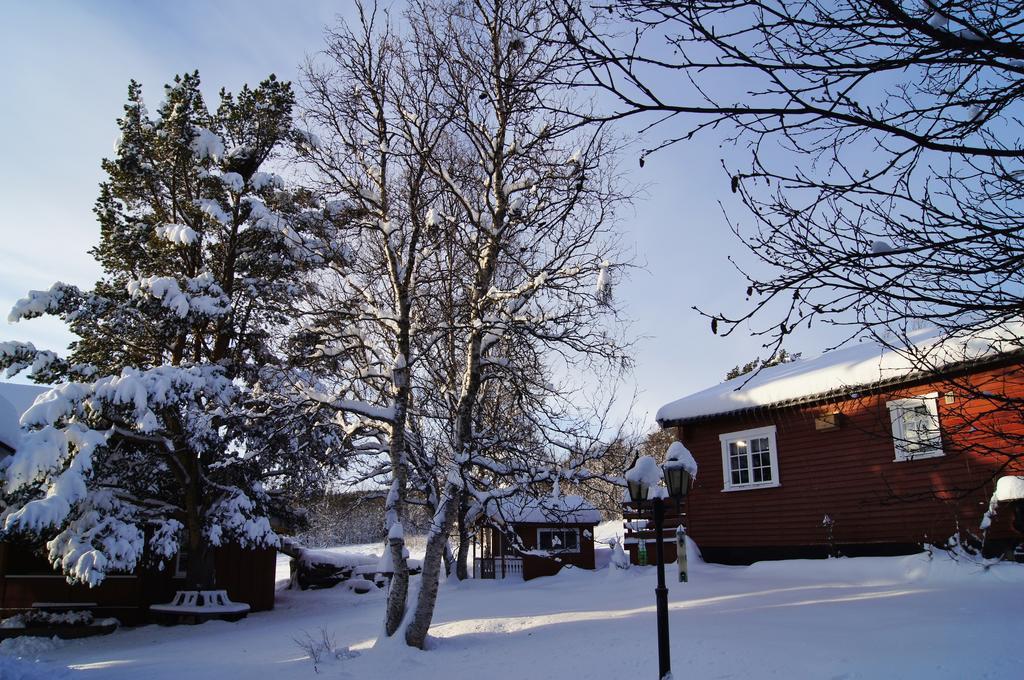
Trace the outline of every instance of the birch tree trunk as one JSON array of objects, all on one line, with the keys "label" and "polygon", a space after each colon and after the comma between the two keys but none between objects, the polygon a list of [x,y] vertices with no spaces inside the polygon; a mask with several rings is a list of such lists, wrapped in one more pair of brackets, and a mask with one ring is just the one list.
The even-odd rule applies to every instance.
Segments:
[{"label": "birch tree trunk", "polygon": [[409,571],[405,551],[403,516],[408,483],[407,444],[405,435],[410,395],[408,356],[410,351],[410,316],[407,296],[401,295],[400,299],[399,332],[399,365],[395,366],[392,379],[395,393],[393,422],[389,448],[392,471],[392,486],[387,498],[385,507],[388,530],[388,541],[393,569],[393,574],[388,588],[385,618],[385,634],[390,637],[398,630],[405,615],[409,581]]},{"label": "birch tree trunk", "polygon": [[471,530],[467,523],[467,517],[469,506],[469,495],[464,491],[459,494],[458,533],[458,537],[459,543],[458,548],[456,568],[456,577],[460,580],[465,580],[469,577],[468,568],[468,559],[470,548],[470,542]]},{"label": "birch tree trunk", "polygon": [[457,498],[461,491],[461,486],[450,481],[445,484],[442,502],[433,522],[428,538],[421,576],[421,586],[413,615],[406,630],[405,638],[408,645],[423,649],[426,643],[438,592],[440,573],[448,539],[457,514]]}]

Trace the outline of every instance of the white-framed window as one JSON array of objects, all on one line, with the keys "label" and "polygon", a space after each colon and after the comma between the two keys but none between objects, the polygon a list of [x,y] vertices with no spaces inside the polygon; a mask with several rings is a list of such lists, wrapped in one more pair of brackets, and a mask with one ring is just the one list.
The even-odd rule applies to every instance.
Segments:
[{"label": "white-framed window", "polygon": [[537,531],[537,545],[539,549],[553,552],[576,553],[580,551],[580,537],[578,528],[539,528]]},{"label": "white-framed window", "polygon": [[890,414],[896,461],[903,461],[940,456],[944,455],[941,438],[937,405],[938,392],[934,392],[916,397],[893,400],[886,403]]},{"label": "white-framed window", "polygon": [[779,476],[775,426],[728,433],[720,435],[722,453],[724,485],[725,491],[772,487],[779,486]]}]

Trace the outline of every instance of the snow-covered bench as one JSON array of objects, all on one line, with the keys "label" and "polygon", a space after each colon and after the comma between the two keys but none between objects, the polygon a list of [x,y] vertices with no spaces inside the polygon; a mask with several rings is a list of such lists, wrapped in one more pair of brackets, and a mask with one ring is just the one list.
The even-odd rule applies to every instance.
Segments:
[{"label": "snow-covered bench", "polygon": [[177,592],[173,600],[167,604],[150,605],[150,611],[160,622],[171,623],[200,623],[211,619],[236,621],[246,616],[251,608],[248,604],[231,602],[225,590],[186,590]]}]

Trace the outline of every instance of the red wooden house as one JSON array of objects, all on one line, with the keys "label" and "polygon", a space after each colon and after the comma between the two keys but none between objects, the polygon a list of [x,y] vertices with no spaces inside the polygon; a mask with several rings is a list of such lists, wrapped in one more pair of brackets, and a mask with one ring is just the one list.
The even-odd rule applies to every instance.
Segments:
[{"label": "red wooden house", "polygon": [[[943,544],[956,533],[977,535],[988,554],[1001,553],[1018,540],[1010,525],[1010,513],[1002,513],[985,533],[979,528],[997,477],[1022,472],[1012,457],[1024,444],[1024,409],[1006,407],[1005,398],[1024,398],[1020,326],[958,340],[921,334],[908,349],[898,352],[873,344],[863,343],[731,380],[663,406],[656,416],[662,427],[671,427],[695,457],[700,468],[688,500],[686,527],[708,561],[743,564],[762,559],[823,556],[835,550],[844,555],[903,554],[919,550],[922,544]],[[910,354],[927,359],[934,368],[926,373],[916,370]]]},{"label": "red wooden house", "polygon": [[480,513],[473,541],[474,577],[487,579],[500,578],[521,578],[525,580],[555,574],[567,565],[588,569],[595,569],[594,527],[600,522],[600,513],[592,504],[578,496],[559,496],[538,499],[520,496],[489,502],[485,512]]},{"label": "red wooden house", "polygon": [[[170,602],[176,591],[188,588],[180,560],[176,559],[169,568],[161,570],[141,568],[132,573],[109,575],[101,585],[91,588],[84,585],[71,585],[48,565],[44,545],[10,542],[0,542],[0,620],[27,608],[68,609],[88,609],[98,617],[114,617],[129,625],[146,622],[149,605]],[[253,611],[273,609],[276,565],[276,551],[272,549],[245,550],[233,544],[216,549],[215,564],[218,584],[233,601],[248,603]],[[0,458],[15,453],[20,442],[19,420],[21,415],[46,388],[0,383]]]}]

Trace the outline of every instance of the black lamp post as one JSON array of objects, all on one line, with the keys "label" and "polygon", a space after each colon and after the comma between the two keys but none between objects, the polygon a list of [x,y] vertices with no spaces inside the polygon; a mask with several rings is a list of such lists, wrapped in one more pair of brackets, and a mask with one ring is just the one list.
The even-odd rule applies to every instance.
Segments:
[{"label": "black lamp post", "polygon": [[645,456],[640,458],[626,474],[627,485],[631,500],[640,507],[650,499],[653,507],[656,541],[657,584],[655,591],[656,599],[659,669],[659,679],[663,679],[670,674],[670,656],[668,622],[667,593],[664,568],[663,531],[666,495],[680,503],[688,491],[691,475],[684,461],[669,458],[660,470],[665,486],[657,488],[659,492],[666,491],[668,493],[656,493],[651,497],[652,486],[657,483],[659,467],[651,456]]}]

